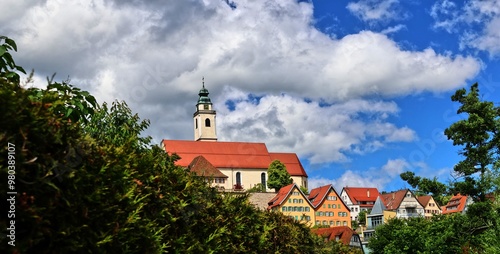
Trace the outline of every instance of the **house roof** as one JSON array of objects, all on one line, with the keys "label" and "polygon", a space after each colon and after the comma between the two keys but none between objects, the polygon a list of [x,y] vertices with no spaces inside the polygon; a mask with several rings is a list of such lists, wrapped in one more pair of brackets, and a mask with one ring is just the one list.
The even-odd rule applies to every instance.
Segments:
[{"label": "house roof", "polygon": [[452,213],[463,212],[466,206],[467,202],[467,196],[463,196],[460,194],[456,194],[458,195],[453,196],[450,200],[446,205],[442,207],[442,214],[448,214]]},{"label": "house roof", "polygon": [[409,190],[407,189],[397,191],[393,192],[384,194],[381,194],[381,199],[384,204],[388,210],[391,210],[398,209],[406,194]]},{"label": "house roof", "polygon": [[229,178],[219,170],[212,165],[208,160],[201,155],[194,158],[187,168],[192,172],[199,176],[206,176],[222,178]]},{"label": "house roof", "polygon": [[292,184],[282,187],[274,198],[271,199],[268,203],[268,210],[269,210],[275,207],[279,206],[291,195],[292,191],[296,189],[305,200],[308,204],[312,206],[311,202],[309,200],[304,193],[300,190],[295,183],[292,183]]},{"label": "house roof", "polygon": [[343,204],[347,210],[348,208],[346,205],[340,197],[332,185],[330,184],[331,185],[327,185],[312,189],[309,194],[308,198],[313,206],[315,208],[321,205],[325,199],[328,194],[332,191],[333,191]]},{"label": "house roof", "polygon": [[335,226],[337,227],[322,228],[312,229],[311,231],[316,234],[324,238],[326,238],[330,241],[335,241],[337,237],[344,245],[349,245],[351,240],[352,236],[357,234],[355,231],[350,228],[346,226]]},{"label": "house roof", "polygon": [[344,187],[343,189],[347,194],[352,202],[357,205],[357,202],[375,202],[377,198],[380,194],[377,188],[365,187]]},{"label": "house roof", "polygon": [[211,142],[180,140],[163,140],[162,143],[166,151],[170,154],[177,154],[181,158],[175,163],[181,166],[187,167],[193,160],[196,156],[203,155],[215,168],[243,168],[266,169],[274,159],[278,159],[284,163],[291,176],[307,176],[298,158],[295,154],[279,153],[269,153],[265,144],[263,143],[237,142]]},{"label": "house roof", "polygon": [[383,211],[387,209],[386,208],[382,201],[380,197],[377,197],[377,198],[370,213],[370,215],[378,215],[383,214]]},{"label": "house roof", "polygon": [[297,188],[295,183],[292,183],[292,184],[282,187],[278,192],[275,197],[272,198],[268,203],[268,209],[281,205],[283,202],[290,194],[293,189],[296,188],[301,192],[299,188]]},{"label": "house roof", "polygon": [[432,198],[432,196],[428,195],[426,196],[421,196],[417,197],[418,201],[424,206],[424,209],[428,204]]}]

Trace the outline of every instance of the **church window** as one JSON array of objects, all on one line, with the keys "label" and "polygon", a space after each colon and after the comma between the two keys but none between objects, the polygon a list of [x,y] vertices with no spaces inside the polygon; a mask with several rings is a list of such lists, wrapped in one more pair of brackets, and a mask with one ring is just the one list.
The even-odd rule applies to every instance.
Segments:
[{"label": "church window", "polygon": [[236,183],[237,185],[241,185],[241,174],[242,173],[238,172],[236,174]]},{"label": "church window", "polygon": [[198,119],[195,119],[195,128],[198,129]]},{"label": "church window", "polygon": [[261,173],[261,180],[262,188],[265,189],[266,187],[266,175],[265,173]]},{"label": "church window", "polygon": [[206,118],[205,121],[205,127],[210,127],[211,126],[210,119]]}]

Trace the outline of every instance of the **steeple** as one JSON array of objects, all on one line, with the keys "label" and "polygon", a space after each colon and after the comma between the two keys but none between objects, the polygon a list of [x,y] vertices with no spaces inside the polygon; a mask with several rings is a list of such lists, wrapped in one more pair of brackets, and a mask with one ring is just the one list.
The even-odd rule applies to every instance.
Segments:
[{"label": "steeple", "polygon": [[196,111],[193,116],[194,120],[194,137],[195,141],[217,141],[215,120],[216,116],[216,111],[212,109],[212,103],[208,95],[209,95],[208,89],[205,88],[204,81],[204,76],[202,79],[202,90],[201,88],[198,94],[200,96],[196,105]]}]

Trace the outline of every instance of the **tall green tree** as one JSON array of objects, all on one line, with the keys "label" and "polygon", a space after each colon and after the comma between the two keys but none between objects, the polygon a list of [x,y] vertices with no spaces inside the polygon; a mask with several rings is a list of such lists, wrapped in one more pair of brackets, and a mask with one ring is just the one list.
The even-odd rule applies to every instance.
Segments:
[{"label": "tall green tree", "polygon": [[453,140],[454,145],[462,147],[460,153],[465,158],[454,166],[454,171],[459,178],[463,178],[463,180],[455,182],[453,188],[455,192],[459,192],[465,195],[469,195],[476,200],[485,200],[485,196],[495,188],[498,190],[498,186],[493,186],[493,179],[497,177],[500,166],[500,108],[495,106],[493,102],[486,101],[482,101],[477,82],[470,87],[470,91],[467,93],[466,89],[458,89],[451,98],[453,102],[459,102],[461,105],[457,111],[457,114],[465,114],[466,118],[458,121],[454,123],[448,128],[444,132],[448,139]]},{"label": "tall green tree", "polygon": [[448,189],[447,185],[442,183],[437,180],[437,177],[431,178],[433,179],[417,176],[413,172],[407,171],[400,174],[401,179],[407,182],[414,189],[414,193],[419,196],[424,195],[431,195],[438,204],[443,205],[447,203],[448,199]]},{"label": "tall green tree", "polygon": [[269,166],[268,171],[268,180],[267,184],[268,188],[271,188],[276,190],[276,192],[280,190],[283,187],[292,183],[293,183],[293,181],[284,164],[278,160],[274,160]]}]

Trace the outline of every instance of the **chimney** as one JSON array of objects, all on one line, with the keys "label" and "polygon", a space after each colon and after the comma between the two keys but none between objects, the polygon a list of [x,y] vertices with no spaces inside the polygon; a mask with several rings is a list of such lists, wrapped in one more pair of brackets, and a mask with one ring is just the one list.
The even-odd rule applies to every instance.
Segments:
[{"label": "chimney", "polygon": [[367,189],[367,197],[370,197],[370,191],[371,190]]},{"label": "chimney", "polygon": [[393,192],[392,195],[392,199],[395,199],[395,192]]}]

